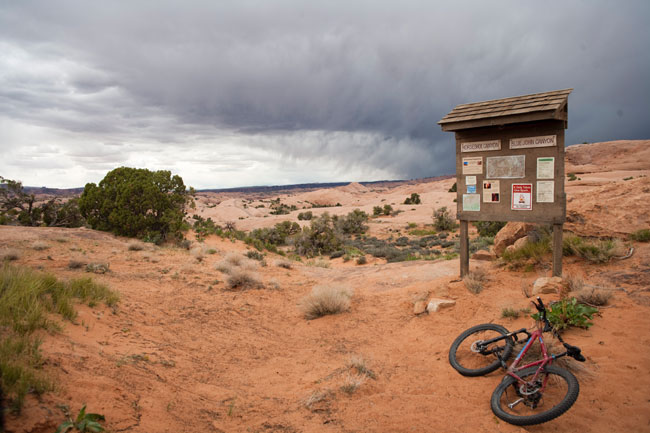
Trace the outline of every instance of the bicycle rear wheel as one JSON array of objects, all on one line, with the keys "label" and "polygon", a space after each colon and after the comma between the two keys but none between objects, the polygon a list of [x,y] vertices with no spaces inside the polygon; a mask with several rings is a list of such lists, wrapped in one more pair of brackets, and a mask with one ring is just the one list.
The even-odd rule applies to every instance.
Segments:
[{"label": "bicycle rear wheel", "polygon": [[473,327],[461,333],[451,345],[449,355],[449,362],[461,375],[474,377],[487,374],[499,368],[502,365],[496,355],[499,354],[504,361],[508,359],[512,351],[514,343],[512,337],[507,337],[485,346],[481,342],[503,336],[508,334],[508,330],[502,326],[494,324],[482,324]]},{"label": "bicycle rear wheel", "polygon": [[[573,374],[567,370],[552,366],[545,366],[535,381],[531,382],[537,370],[536,367],[528,368],[516,373],[527,383],[523,384],[510,376],[506,376],[502,382],[496,388],[491,399],[491,408],[496,416],[509,423],[521,426],[539,424],[549,421],[563,414],[573,405],[579,395],[579,383]],[[545,389],[541,392],[541,387],[546,376],[548,377]]]}]

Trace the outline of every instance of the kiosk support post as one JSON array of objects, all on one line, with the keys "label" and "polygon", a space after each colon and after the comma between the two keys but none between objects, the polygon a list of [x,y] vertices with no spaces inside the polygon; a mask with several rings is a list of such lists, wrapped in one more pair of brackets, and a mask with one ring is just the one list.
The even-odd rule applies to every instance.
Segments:
[{"label": "kiosk support post", "polygon": [[562,267],[563,245],[563,224],[553,224],[553,276],[562,277]]},{"label": "kiosk support post", "polygon": [[468,225],[468,220],[460,220],[460,277],[462,278],[469,274],[469,248]]}]

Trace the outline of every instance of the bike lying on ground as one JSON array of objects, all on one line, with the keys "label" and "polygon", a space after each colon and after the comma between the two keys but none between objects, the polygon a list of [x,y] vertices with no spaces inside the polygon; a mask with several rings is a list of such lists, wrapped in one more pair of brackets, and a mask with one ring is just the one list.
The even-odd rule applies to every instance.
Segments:
[{"label": "bike lying on ground", "polygon": [[[579,348],[565,343],[549,322],[546,316],[547,311],[542,301],[538,296],[537,302],[531,301],[539,313],[535,329],[532,333],[524,328],[511,332],[502,326],[494,324],[483,324],[475,326],[465,331],[452,343],[449,354],[450,364],[461,374],[467,376],[479,376],[487,374],[501,367],[506,370],[506,375],[493,393],[491,399],[491,408],[495,415],[505,421],[517,425],[531,425],[543,423],[558,417],[569,409],[577,399],[579,392],[579,385],[575,376],[568,370],[551,365],[553,361],[564,356],[569,356],[581,362],[586,361]],[[544,332],[552,332],[564,346],[567,351],[559,354],[549,354],[542,337]],[[524,365],[520,365],[523,358],[536,340],[539,340],[542,358],[538,360]],[[509,367],[505,363],[511,355],[519,334],[525,334],[527,339],[526,343]]]}]

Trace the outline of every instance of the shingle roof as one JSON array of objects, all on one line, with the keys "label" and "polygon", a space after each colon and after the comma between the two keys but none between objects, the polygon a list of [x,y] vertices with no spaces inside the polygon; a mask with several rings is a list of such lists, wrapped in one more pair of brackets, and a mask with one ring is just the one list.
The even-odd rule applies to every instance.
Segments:
[{"label": "shingle roof", "polygon": [[573,89],[566,89],[553,91],[474,103],[462,104],[457,106],[442,119],[438,122],[444,131],[449,131],[486,126],[501,125],[529,121],[549,119],[567,120],[567,108],[568,96]]}]

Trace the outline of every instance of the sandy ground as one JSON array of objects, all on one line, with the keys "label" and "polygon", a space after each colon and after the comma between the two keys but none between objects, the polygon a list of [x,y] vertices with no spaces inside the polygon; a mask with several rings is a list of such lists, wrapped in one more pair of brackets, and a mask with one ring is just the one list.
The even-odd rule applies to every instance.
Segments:
[{"label": "sandy ground", "polygon": [[[511,272],[494,263],[472,261],[472,267],[486,267],[490,278],[481,294],[473,295],[457,278],[459,261],[385,263],[376,259],[361,267],[333,259],[328,269],[296,262],[290,270],[276,266],[277,256],[267,255],[267,266],[255,270],[266,285],[263,290],[225,291],[224,275],[214,268],[228,253],[246,251],[245,244],[209,237],[204,245],[218,251],[199,262],[190,252],[177,248],[148,246],[144,251],[128,251],[129,240],[86,229],[29,228],[0,226],[0,247],[20,250],[18,264],[46,270],[64,279],[90,275],[67,267],[70,259],[110,263],[110,273],[92,276],[122,294],[118,309],[79,306],[79,318],[56,334],[43,334],[46,371],[57,380],[58,389],[39,398],[30,396],[20,417],[9,417],[7,428],[14,432],[52,432],[65,418],[57,405],[68,405],[75,414],[85,402],[90,411],[105,414],[107,430],[115,432],[455,432],[575,431],[594,432],[650,431],[650,244],[635,243],[633,257],[596,266],[574,258],[564,258],[565,273],[582,276],[588,284],[609,289],[615,294],[609,307],[603,309],[589,330],[573,329],[565,332],[565,340],[581,347],[588,361],[577,375],[582,389],[576,403],[564,416],[540,426],[520,428],[499,421],[490,411],[489,398],[503,375],[499,371],[481,378],[466,378],[453,371],[447,360],[449,345],[462,330],[479,323],[498,322],[511,329],[532,325],[530,318],[501,319],[503,307],[523,308],[530,304],[525,292],[537,277],[551,273],[542,267],[532,272]],[[647,197],[649,167],[635,167],[633,153],[627,166],[619,160],[616,168],[597,170],[592,160],[577,181],[567,182],[568,212],[584,221],[566,224],[593,236],[619,235],[650,226]],[[282,202],[299,206],[306,202],[343,205],[312,210],[344,214],[357,207],[371,212],[373,206],[389,203],[405,212],[373,221],[370,232],[381,235],[403,230],[407,222],[430,223],[432,207],[453,206],[455,194],[447,193],[453,179],[374,191],[355,184],[344,190],[323,190],[283,197]],[[250,197],[220,201],[205,195],[197,212],[221,221],[235,220],[240,229],[268,226],[297,215],[268,216],[268,208],[254,208],[263,202]],[[350,312],[305,321],[298,303],[316,284],[346,287],[354,291]],[[350,395],[340,389],[354,372],[348,365],[352,357],[361,357],[375,374]],[[457,305],[436,313],[413,315],[414,301],[428,297],[454,299]],[[421,194],[423,206],[400,205],[412,191]],[[48,243],[49,248],[38,252],[32,246],[35,241]],[[544,295],[547,302],[558,296]]]}]

